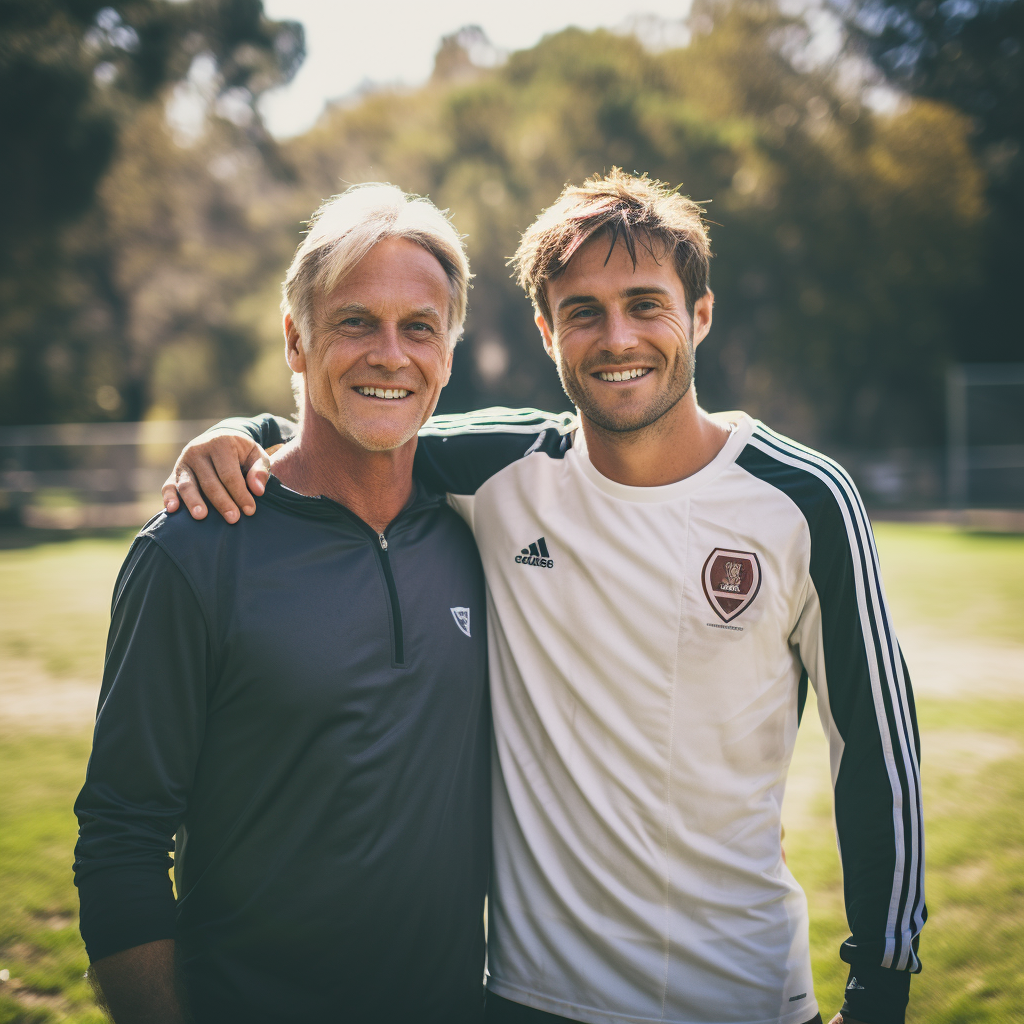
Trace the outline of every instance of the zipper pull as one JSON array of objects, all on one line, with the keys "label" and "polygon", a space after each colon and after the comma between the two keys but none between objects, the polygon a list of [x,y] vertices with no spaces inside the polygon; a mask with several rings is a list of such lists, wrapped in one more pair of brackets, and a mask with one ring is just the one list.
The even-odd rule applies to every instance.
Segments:
[{"label": "zipper pull", "polygon": [[388,547],[388,543],[383,533],[378,533],[378,539],[382,550],[387,551]]}]

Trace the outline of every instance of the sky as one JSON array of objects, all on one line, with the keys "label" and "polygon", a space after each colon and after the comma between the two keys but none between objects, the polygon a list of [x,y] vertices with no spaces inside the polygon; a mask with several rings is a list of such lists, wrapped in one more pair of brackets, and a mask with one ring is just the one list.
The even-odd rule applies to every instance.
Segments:
[{"label": "sky", "polygon": [[675,21],[688,13],[688,0],[606,0],[575,0],[523,0],[483,4],[467,0],[379,0],[264,0],[264,9],[269,18],[298,20],[305,26],[307,56],[293,82],[264,96],[259,105],[272,134],[282,139],[306,131],[320,114],[326,101],[346,95],[368,82],[418,85],[429,77],[440,38],[467,25],[480,25],[497,49],[512,50],[531,47],[543,36],[573,24],[583,28],[620,27],[637,15],[654,15]]}]

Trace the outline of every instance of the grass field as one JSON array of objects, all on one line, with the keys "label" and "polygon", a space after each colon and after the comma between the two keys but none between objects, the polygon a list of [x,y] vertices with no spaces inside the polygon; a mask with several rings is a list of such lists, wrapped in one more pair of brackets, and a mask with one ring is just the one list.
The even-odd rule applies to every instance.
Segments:
[{"label": "grass field", "polygon": [[[918,1024],[1002,1024],[1024,1020],[1024,663],[1024,538],[966,535],[943,527],[883,524],[876,529],[888,591],[915,685],[922,735],[930,918],[920,947],[926,970],[913,982],[909,1020]],[[0,1024],[102,1021],[83,976],[86,960],[77,932],[77,900],[69,869],[76,828],[71,809],[89,754],[89,726],[100,672],[111,588],[131,535],[125,533],[24,545],[25,535],[0,537],[0,970],[10,974],[0,985]],[[808,705],[797,746],[785,808],[789,864],[809,894],[816,989],[826,1019],[839,1005],[846,974],[836,952],[846,934],[839,869],[833,835],[825,745],[812,701]]]}]

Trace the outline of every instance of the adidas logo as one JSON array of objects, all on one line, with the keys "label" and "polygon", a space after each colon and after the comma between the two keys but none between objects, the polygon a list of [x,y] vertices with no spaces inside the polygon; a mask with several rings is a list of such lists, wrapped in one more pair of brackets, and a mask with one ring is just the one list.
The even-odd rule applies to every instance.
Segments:
[{"label": "adidas logo", "polygon": [[852,977],[846,987],[846,991],[857,990],[864,990],[866,987],[859,983],[856,977]]},{"label": "adidas logo", "polygon": [[536,566],[546,568],[553,568],[553,561],[550,557],[544,537],[540,537],[537,541],[530,544],[528,548],[523,548],[520,554],[515,557],[515,562],[520,564]]}]

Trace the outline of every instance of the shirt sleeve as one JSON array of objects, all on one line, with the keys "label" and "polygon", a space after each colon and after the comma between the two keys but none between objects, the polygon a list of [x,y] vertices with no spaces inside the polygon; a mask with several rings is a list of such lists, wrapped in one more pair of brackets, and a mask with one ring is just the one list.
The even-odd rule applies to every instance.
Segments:
[{"label": "shirt sleeve", "polygon": [[572,445],[572,433],[578,422],[574,413],[549,413],[529,408],[517,409],[496,407],[463,414],[432,417],[420,431],[414,466],[416,477],[434,491],[452,496],[471,496],[491,477],[513,463],[532,454],[540,453],[553,458],[562,458]]},{"label": "shirt sleeve", "polygon": [[86,780],[74,807],[80,827],[74,869],[81,904],[80,927],[91,961],[132,947],[174,936],[175,904],[169,873],[174,836],[183,819],[205,725],[207,685],[211,675],[209,632],[197,597],[183,573],[155,541],[140,536],[131,549],[116,583],[96,727]]},{"label": "shirt sleeve", "polygon": [[[572,432],[578,424],[574,413],[549,413],[529,408],[517,409],[497,407],[463,414],[431,417],[420,431],[414,467],[416,477],[435,492],[470,496],[490,477],[513,462],[535,452],[542,452],[556,458],[563,456],[572,445]],[[265,412],[253,418],[237,417],[223,419],[205,432],[228,430],[250,437],[265,449],[286,442],[295,436],[296,423]]]},{"label": "shirt sleeve", "polygon": [[245,417],[231,417],[220,421],[208,429],[205,434],[227,430],[249,437],[265,449],[287,442],[295,436],[297,426],[295,422],[269,413],[263,413],[251,418]]},{"label": "shirt sleeve", "polygon": [[829,741],[837,835],[843,870],[845,903],[851,935],[841,946],[840,955],[850,966],[843,1011],[869,1024],[903,1024],[911,974],[919,971],[918,936],[926,918],[923,885],[923,832],[919,766],[920,748],[913,693],[884,594],[872,532],[860,498],[848,477],[838,471],[832,479],[832,493],[808,518],[811,535],[810,571],[800,616],[793,638],[817,696],[820,718]]}]

